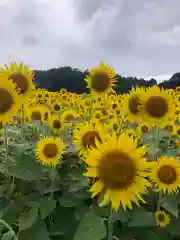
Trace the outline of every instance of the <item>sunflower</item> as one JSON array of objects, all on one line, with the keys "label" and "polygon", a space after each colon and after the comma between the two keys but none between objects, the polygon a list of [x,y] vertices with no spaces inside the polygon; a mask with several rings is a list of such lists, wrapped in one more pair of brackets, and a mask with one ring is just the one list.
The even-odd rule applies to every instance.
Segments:
[{"label": "sunflower", "polygon": [[102,143],[105,140],[106,136],[106,132],[104,132],[104,130],[101,124],[97,123],[93,124],[95,123],[92,121],[90,123],[82,124],[78,124],[78,128],[76,128],[74,129],[73,138],[73,143],[76,147],[80,154],[81,155],[88,153],[89,150],[93,148],[96,148],[96,142]]},{"label": "sunflower", "polygon": [[104,199],[100,206],[105,206],[108,202],[112,202],[112,207],[117,211],[121,205],[125,209],[127,207],[132,208],[132,201],[139,205],[139,200],[144,201],[140,195],[147,193],[147,187],[150,187],[151,185],[148,180],[144,178],[147,169],[149,165],[143,157],[146,151],[144,147],[137,148],[137,141],[123,133],[117,138],[115,134],[106,141],[101,144],[97,143],[97,148],[89,151],[88,157],[84,161],[88,164],[87,171],[84,175],[91,178],[96,178],[97,180],[91,188],[89,192],[92,192],[92,197],[94,197],[102,191],[103,191],[104,195]]},{"label": "sunflower", "polygon": [[93,94],[94,93],[96,95],[101,95],[99,94],[107,93],[114,85],[116,81],[116,74],[114,69],[110,66],[101,62],[100,62],[99,66],[94,67],[90,69],[89,70],[89,74],[85,79],[88,85],[88,88],[90,88]]},{"label": "sunflower", "polygon": [[48,122],[50,127],[52,128],[52,130],[55,134],[59,133],[60,129],[62,128],[62,124],[59,116],[53,115],[52,116]]},{"label": "sunflower", "polygon": [[159,126],[160,126],[166,122],[168,122],[168,119],[174,115],[174,101],[172,97],[169,93],[168,91],[161,89],[157,86],[154,86],[150,88],[141,96],[141,105],[140,109],[143,113],[143,121],[150,125],[155,124]]},{"label": "sunflower", "polygon": [[10,119],[17,115],[18,111],[19,110],[21,106],[21,102],[18,94],[18,90],[16,90],[16,85],[10,81],[4,76],[0,75],[0,121],[3,125],[4,124],[10,121]]},{"label": "sunflower", "polygon": [[160,210],[159,210],[155,213],[156,219],[156,224],[162,228],[166,227],[170,222],[170,218],[168,214],[164,211]]},{"label": "sunflower", "polygon": [[41,139],[37,142],[35,151],[37,160],[43,165],[51,167],[54,167],[60,162],[58,161],[62,159],[62,156],[65,151],[65,146],[62,140],[63,139],[58,138],[46,137],[42,139]]},{"label": "sunflower", "polygon": [[180,162],[176,159],[172,157],[163,156],[156,162],[152,162],[151,165],[151,171],[149,174],[149,178],[155,183],[158,190],[163,192],[166,193],[166,192],[170,194],[177,191],[180,186]]},{"label": "sunflower", "polygon": [[144,88],[140,87],[136,87],[138,88],[132,88],[132,89],[129,94],[127,94],[125,95],[123,100],[122,100],[120,105],[122,109],[121,108],[121,112],[123,116],[127,116],[127,120],[130,122],[138,122],[142,120],[142,114],[139,108],[139,107],[141,104],[141,97],[144,92],[145,94],[145,92]]},{"label": "sunflower", "polygon": [[79,117],[79,114],[75,111],[71,109],[69,110],[67,110],[62,113],[61,116],[62,121],[67,123],[71,122],[75,119]]},{"label": "sunflower", "polygon": [[40,106],[42,105],[37,105],[36,107],[27,108],[26,111],[27,116],[30,122],[31,121],[38,121],[43,122],[44,120],[44,108]]},{"label": "sunflower", "polygon": [[24,65],[23,65],[22,61],[18,66],[18,64],[14,62],[12,63],[11,63],[9,67],[5,64],[4,66],[5,67],[0,69],[0,74],[4,74],[7,79],[11,79],[16,85],[16,89],[18,89],[20,95],[24,100],[28,100],[32,93],[33,88],[34,90],[33,83],[34,75],[33,71],[28,68],[28,66]]}]

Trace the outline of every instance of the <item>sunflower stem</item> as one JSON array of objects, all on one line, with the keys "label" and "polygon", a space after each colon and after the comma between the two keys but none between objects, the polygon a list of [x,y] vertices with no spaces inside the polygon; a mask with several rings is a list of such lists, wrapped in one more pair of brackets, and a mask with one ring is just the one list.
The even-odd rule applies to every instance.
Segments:
[{"label": "sunflower stem", "polygon": [[50,198],[53,199],[53,195],[54,191],[53,190],[55,182],[56,174],[56,172],[54,168],[52,166],[51,173],[51,181],[52,179],[51,188],[51,194]]},{"label": "sunflower stem", "polygon": [[0,220],[0,224],[1,224],[7,228],[11,233],[13,237],[14,240],[18,240],[18,239],[15,233],[11,227],[4,221],[1,219]]},{"label": "sunflower stem", "polygon": [[108,240],[113,240],[113,209],[111,205],[110,204],[109,214],[108,229]]},{"label": "sunflower stem", "polygon": [[8,126],[4,125],[4,144],[6,151],[5,156],[6,160],[5,165],[7,177],[7,196],[9,200],[11,196],[11,175],[10,177],[8,173],[9,159],[8,142],[7,131],[7,127]]},{"label": "sunflower stem", "polygon": [[24,114],[24,106],[22,103],[21,110],[21,136],[24,140],[24,119],[25,121]]},{"label": "sunflower stem", "polygon": [[[156,126],[156,140],[155,138],[156,143],[155,141],[156,146],[156,150],[158,150],[159,146],[159,128],[160,127]],[[159,209],[160,209],[160,205],[161,197],[162,193],[161,195],[161,190],[158,194],[157,207]],[[156,161],[158,159],[158,155],[156,152]]]}]

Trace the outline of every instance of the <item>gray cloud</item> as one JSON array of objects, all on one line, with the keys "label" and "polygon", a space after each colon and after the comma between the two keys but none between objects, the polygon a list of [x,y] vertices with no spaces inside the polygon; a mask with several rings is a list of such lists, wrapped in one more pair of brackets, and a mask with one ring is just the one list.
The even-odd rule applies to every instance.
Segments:
[{"label": "gray cloud", "polygon": [[130,0],[66,0],[33,0],[29,1],[19,0],[1,0],[0,7],[0,64],[15,60],[18,61],[22,60],[34,68],[45,68],[56,67],[64,65],[70,65],[81,69],[85,69],[94,65],[98,64],[100,60],[113,65],[121,75],[149,76],[173,74],[175,72],[179,71],[180,53],[180,17],[179,12],[180,4],[180,0],[138,0],[134,1]]}]

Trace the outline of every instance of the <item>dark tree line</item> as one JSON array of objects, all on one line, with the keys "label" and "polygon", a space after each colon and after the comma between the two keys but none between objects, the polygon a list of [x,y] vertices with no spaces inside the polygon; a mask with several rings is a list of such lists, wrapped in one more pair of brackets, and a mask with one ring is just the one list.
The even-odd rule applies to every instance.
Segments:
[{"label": "dark tree line", "polygon": [[[86,87],[86,83],[84,80],[85,77],[88,73],[88,71],[83,72],[78,69],[74,69],[68,66],[67,67],[63,67],[51,69],[46,71],[42,71],[36,70],[35,73],[35,83],[37,87],[37,88],[41,88],[46,89],[50,91],[58,91],[62,88],[66,88],[68,91],[77,93],[81,93],[88,92],[88,90]],[[145,87],[151,86],[158,83],[157,82],[154,78],[148,81],[144,79],[139,79],[135,77],[125,77],[118,75],[117,76],[118,79],[116,89],[117,93],[123,93],[127,92],[134,86],[147,86]],[[165,88],[173,88],[173,89],[180,85],[180,73],[175,73],[168,81],[164,81],[158,85],[161,86]]]}]

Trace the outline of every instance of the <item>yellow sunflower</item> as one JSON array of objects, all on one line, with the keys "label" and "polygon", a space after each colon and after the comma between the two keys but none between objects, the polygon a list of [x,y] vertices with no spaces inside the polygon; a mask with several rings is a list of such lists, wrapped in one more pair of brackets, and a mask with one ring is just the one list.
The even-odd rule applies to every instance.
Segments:
[{"label": "yellow sunflower", "polygon": [[89,151],[88,157],[84,161],[88,164],[87,171],[84,175],[91,178],[96,178],[97,180],[91,188],[89,192],[92,192],[92,198],[98,194],[102,191],[104,192],[104,199],[100,206],[106,205],[107,203],[111,202],[113,208],[117,211],[121,205],[125,209],[127,207],[132,208],[132,201],[139,205],[139,200],[144,201],[140,195],[147,193],[147,187],[150,187],[151,185],[148,180],[142,177],[146,175],[146,171],[149,165],[143,157],[146,151],[144,147],[137,148],[137,141],[132,138],[127,136],[126,134],[121,134],[118,139],[115,134],[114,135],[107,140],[107,141],[100,144],[97,141],[97,148]]},{"label": "yellow sunflower", "polygon": [[34,74],[32,70],[27,67],[29,66],[23,65],[22,61],[18,66],[18,64],[14,62],[12,63],[11,63],[9,67],[5,64],[3,69],[2,67],[0,70],[0,74],[4,74],[7,79],[10,79],[15,83],[20,95],[24,100],[28,100],[29,97],[31,97],[32,92],[34,88],[33,82],[34,76]]},{"label": "yellow sunflower", "polygon": [[40,106],[42,105],[37,105],[36,107],[27,108],[25,111],[27,116],[30,122],[31,121],[38,121],[43,122],[44,120],[44,108]]},{"label": "yellow sunflower", "polygon": [[156,224],[162,228],[166,227],[170,222],[170,218],[168,214],[164,211],[160,210],[159,210],[155,213],[156,219]]},{"label": "yellow sunflower", "polygon": [[95,123],[92,121],[90,123],[82,124],[78,124],[78,127],[74,129],[73,138],[73,143],[76,147],[80,154],[81,155],[88,153],[89,150],[93,148],[96,148],[96,143],[97,141],[101,143],[107,138],[106,135],[106,133],[103,128],[101,124],[97,123],[93,124]]},{"label": "yellow sunflower", "polygon": [[0,75],[0,121],[3,125],[4,124],[10,121],[11,118],[18,114],[18,110],[19,110],[21,106],[21,102],[18,94],[18,90],[16,90],[16,85],[10,81],[4,76]]},{"label": "yellow sunflower", "polygon": [[113,87],[116,81],[116,74],[114,69],[109,65],[105,64],[102,62],[100,62],[99,66],[94,67],[90,69],[89,70],[89,74],[85,79],[88,85],[87,87],[91,89],[92,93],[98,95],[106,93],[109,91],[110,91],[111,87]]},{"label": "yellow sunflower", "polygon": [[46,137],[42,139],[41,139],[37,142],[35,151],[37,160],[43,165],[51,167],[55,167],[59,162],[62,158],[63,153],[64,155],[65,150],[65,146],[62,140],[63,139],[58,138]]},{"label": "yellow sunflower", "polygon": [[180,186],[180,164],[179,160],[172,157],[163,156],[156,162],[152,162],[151,165],[151,171],[149,174],[149,178],[155,183],[158,190],[170,194],[177,191]]},{"label": "yellow sunflower", "polygon": [[140,110],[142,111],[143,117],[143,121],[150,125],[155,124],[159,126],[160,126],[166,122],[168,122],[168,119],[174,115],[174,101],[172,97],[169,93],[168,91],[161,89],[157,86],[154,86],[150,88],[141,96],[141,103]]},{"label": "yellow sunflower", "polygon": [[49,126],[53,129],[52,130],[55,134],[59,133],[60,129],[62,128],[62,124],[59,116],[53,115],[52,116],[49,120],[48,122]]},{"label": "yellow sunflower", "polygon": [[142,121],[142,114],[139,107],[141,104],[141,97],[145,92],[144,88],[140,87],[136,87],[138,88],[132,88],[132,89],[129,94],[126,94],[121,102],[121,113],[123,116],[127,116],[127,120],[130,122],[138,122]]}]

